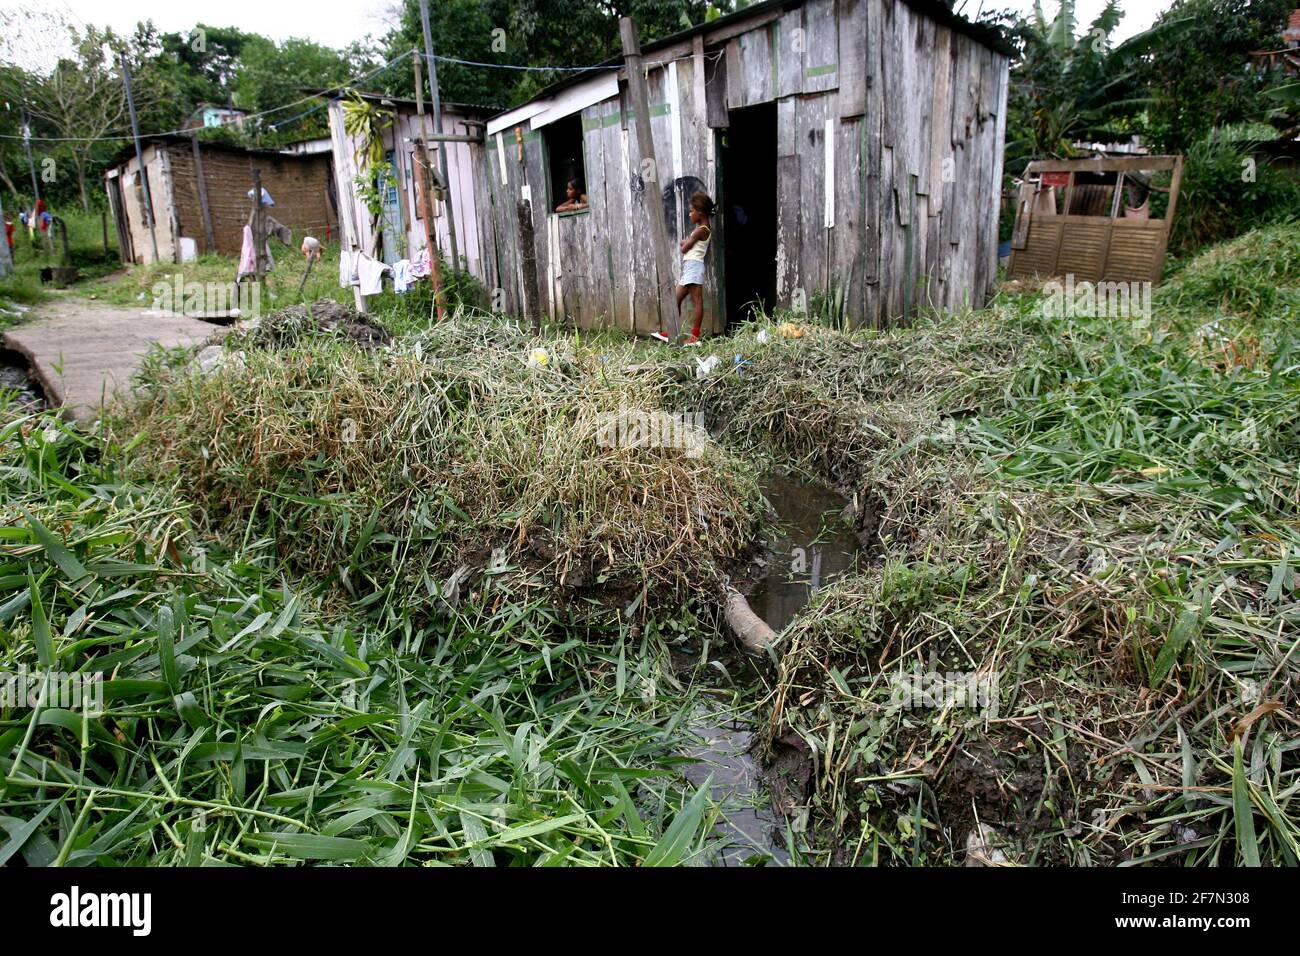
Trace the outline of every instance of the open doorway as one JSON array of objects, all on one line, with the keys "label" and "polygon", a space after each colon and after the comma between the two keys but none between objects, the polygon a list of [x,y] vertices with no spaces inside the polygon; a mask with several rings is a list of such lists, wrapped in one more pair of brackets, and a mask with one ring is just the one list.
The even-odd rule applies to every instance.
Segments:
[{"label": "open doorway", "polygon": [[776,105],[769,103],[729,111],[729,125],[720,138],[721,150],[720,198],[724,217],[723,240],[723,259],[727,329],[749,320],[756,305],[770,312],[776,303],[777,192],[776,173],[777,145]]}]

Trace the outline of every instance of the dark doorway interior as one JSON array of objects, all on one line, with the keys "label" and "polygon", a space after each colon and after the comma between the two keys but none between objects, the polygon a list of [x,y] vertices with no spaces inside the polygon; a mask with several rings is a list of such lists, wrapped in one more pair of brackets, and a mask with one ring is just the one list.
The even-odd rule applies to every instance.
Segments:
[{"label": "dark doorway interior", "polygon": [[729,111],[729,127],[721,138],[721,200],[725,217],[723,235],[725,302],[728,329],[751,318],[751,310],[757,305],[770,312],[776,301],[776,205],[777,195],[776,172],[777,148],[776,105],[771,103]]}]

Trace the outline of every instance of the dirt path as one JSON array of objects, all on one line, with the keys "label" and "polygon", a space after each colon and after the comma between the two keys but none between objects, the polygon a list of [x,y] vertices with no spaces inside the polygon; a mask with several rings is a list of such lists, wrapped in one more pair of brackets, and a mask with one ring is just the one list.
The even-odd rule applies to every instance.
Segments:
[{"label": "dirt path", "polygon": [[213,333],[215,326],[186,316],[143,309],[111,306],[67,293],[36,307],[32,321],[4,332],[4,346],[27,357],[51,404],[61,407],[83,425],[97,419],[101,406],[117,389],[126,387],[140,359],[155,342],[171,347],[199,342]]}]

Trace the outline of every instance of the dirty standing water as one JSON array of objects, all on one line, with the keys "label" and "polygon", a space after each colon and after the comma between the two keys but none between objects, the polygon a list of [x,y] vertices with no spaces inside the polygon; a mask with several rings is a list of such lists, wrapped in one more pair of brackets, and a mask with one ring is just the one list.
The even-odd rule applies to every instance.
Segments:
[{"label": "dirty standing water", "polygon": [[[776,631],[783,630],[808,603],[815,592],[851,567],[859,550],[850,522],[841,517],[849,502],[833,491],[791,476],[773,475],[764,482],[763,491],[776,515],[775,537],[758,567],[759,579],[749,599],[752,609]],[[722,706],[703,704],[693,714],[686,730],[698,741],[686,749],[686,755],[697,761],[684,772],[690,782],[699,787],[712,775],[711,793],[723,808],[725,817],[715,828],[716,845],[709,860],[713,865],[731,866],[761,863],[788,864],[787,827],[782,810],[772,805],[764,781],[763,770],[751,752],[754,731],[746,713]]]},{"label": "dirty standing water", "polygon": [[33,411],[46,407],[45,397],[39,386],[32,380],[26,359],[17,353],[7,349],[0,349],[0,400],[12,406],[16,406],[25,411],[29,410]]}]

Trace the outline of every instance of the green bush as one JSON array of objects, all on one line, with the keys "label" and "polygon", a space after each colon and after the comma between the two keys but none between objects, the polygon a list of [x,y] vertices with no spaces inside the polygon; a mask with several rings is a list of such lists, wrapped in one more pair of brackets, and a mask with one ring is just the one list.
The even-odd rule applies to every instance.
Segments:
[{"label": "green bush", "polygon": [[[398,333],[427,327],[434,314],[434,295],[431,281],[420,281],[403,294],[386,292],[370,305],[372,310],[383,315],[393,329]],[[443,285],[445,310],[449,312],[461,309],[488,310],[490,303],[489,295],[482,282],[466,269],[451,269],[445,260],[439,257],[439,270]]]},{"label": "green bush", "polygon": [[1267,158],[1253,153],[1254,142],[1229,140],[1217,132],[1197,142],[1185,152],[1183,175],[1170,248],[1177,254],[1185,254],[1208,244],[1232,238],[1256,227],[1300,215],[1300,179],[1271,165]]}]

